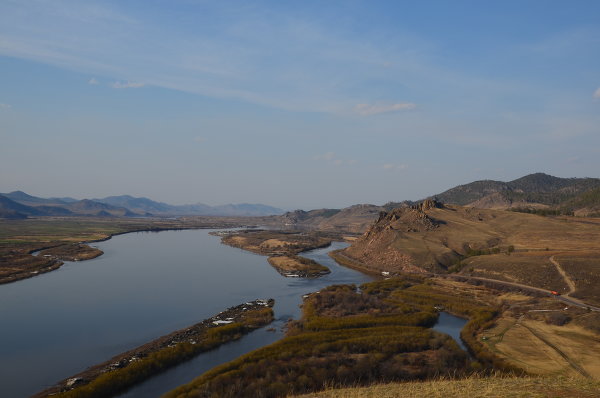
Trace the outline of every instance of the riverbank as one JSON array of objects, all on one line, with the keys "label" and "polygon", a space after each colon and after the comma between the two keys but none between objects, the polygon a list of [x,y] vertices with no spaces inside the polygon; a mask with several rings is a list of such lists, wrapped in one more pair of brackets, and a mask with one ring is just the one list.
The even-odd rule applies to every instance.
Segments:
[{"label": "riverbank", "polygon": [[188,360],[199,353],[215,348],[224,343],[241,338],[245,334],[272,322],[274,300],[257,300],[241,304],[230,308],[187,328],[173,332],[134,349],[115,356],[109,360],[91,367],[80,373],[61,381],[52,387],[34,395],[35,398],[51,396],[62,397],[103,397],[117,394],[169,368]]}]

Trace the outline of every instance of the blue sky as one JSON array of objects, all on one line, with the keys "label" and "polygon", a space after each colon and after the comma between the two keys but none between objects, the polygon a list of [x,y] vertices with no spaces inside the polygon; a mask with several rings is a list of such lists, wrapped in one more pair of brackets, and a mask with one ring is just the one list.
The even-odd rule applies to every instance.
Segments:
[{"label": "blue sky", "polygon": [[314,208],[417,199],[478,179],[510,180],[537,171],[564,177],[600,176],[600,1],[514,1],[324,1],[135,1],[1,0],[0,15],[0,193],[18,189],[40,196],[100,197],[127,193],[176,204],[201,202],[211,204],[258,202],[288,208]]}]

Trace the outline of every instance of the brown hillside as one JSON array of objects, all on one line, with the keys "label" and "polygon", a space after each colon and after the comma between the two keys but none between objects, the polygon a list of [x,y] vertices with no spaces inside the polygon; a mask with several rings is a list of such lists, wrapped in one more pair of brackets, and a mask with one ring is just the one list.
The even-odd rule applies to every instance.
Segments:
[{"label": "brown hillside", "polygon": [[[418,206],[396,209],[388,213],[383,213],[372,227],[340,255],[378,272],[443,272],[460,270],[464,273],[474,273],[478,276],[506,280],[548,288],[557,284],[564,288],[561,276],[549,260],[550,256],[558,254],[592,258],[600,253],[600,220],[565,217],[545,217],[508,211],[472,208],[443,204],[429,200]],[[590,281],[576,281],[580,286],[589,285]],[[594,274],[600,281],[600,272],[593,270]]]}]

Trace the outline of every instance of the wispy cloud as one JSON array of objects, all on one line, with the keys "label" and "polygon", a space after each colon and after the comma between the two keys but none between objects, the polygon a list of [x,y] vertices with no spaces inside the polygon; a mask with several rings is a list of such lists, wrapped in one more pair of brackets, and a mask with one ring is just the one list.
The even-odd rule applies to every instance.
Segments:
[{"label": "wispy cloud", "polygon": [[335,159],[335,153],[333,152],[327,152],[323,154],[315,156],[314,160],[320,160],[331,161]]},{"label": "wispy cloud", "polygon": [[117,81],[113,83],[112,82],[111,87],[118,89],[131,88],[140,88],[145,86],[145,84],[141,83],[125,81],[123,82]]},{"label": "wispy cloud", "polygon": [[593,97],[597,99],[600,99],[600,87],[594,92]]},{"label": "wispy cloud", "polygon": [[93,85],[98,85],[100,84],[98,80],[92,77],[93,78],[89,79],[88,84]]},{"label": "wispy cloud", "polygon": [[399,164],[391,163],[387,163],[382,166],[382,168],[385,170],[404,170],[408,168],[408,165],[406,164]]},{"label": "wispy cloud", "polygon": [[[235,99],[282,109],[334,113],[344,113],[361,101],[369,102],[382,95],[380,87],[366,94],[364,85],[372,79],[393,79],[382,91],[393,91],[395,86],[408,79],[419,80],[416,75],[428,74],[415,53],[407,50],[417,41],[420,49],[428,46],[414,37],[397,37],[391,49],[368,36],[356,37],[317,21],[255,6],[241,7],[217,3],[202,8],[205,29],[175,29],[170,18],[153,19],[161,7],[149,7],[148,13],[137,14],[135,7],[119,2],[111,4],[93,1],[84,3],[68,0],[52,2],[11,2],[4,8],[0,3],[0,24],[5,32],[0,39],[0,55],[29,59],[92,75],[108,76],[118,81],[111,85],[116,88],[136,88],[142,84],[121,81],[131,76],[149,85],[196,93],[210,97]],[[268,62],[275,55],[278,62]],[[362,110],[368,114],[379,110]]]},{"label": "wispy cloud", "polygon": [[5,103],[0,103],[0,109],[9,109],[13,107],[9,104]]},{"label": "wispy cloud", "polygon": [[385,113],[402,111],[415,109],[416,105],[413,103],[404,103],[382,104],[383,103],[375,104],[364,104],[359,104],[354,107],[354,112],[360,115],[364,116],[368,116]]},{"label": "wispy cloud", "polygon": [[200,143],[205,142],[205,138],[200,136],[197,136],[193,138],[193,141],[197,143]]},{"label": "wispy cloud", "polygon": [[346,160],[344,159],[339,158],[334,152],[327,152],[323,154],[315,156],[314,159],[315,160],[323,161],[327,162],[336,166],[347,165],[352,165],[357,163],[357,161],[353,159]]}]

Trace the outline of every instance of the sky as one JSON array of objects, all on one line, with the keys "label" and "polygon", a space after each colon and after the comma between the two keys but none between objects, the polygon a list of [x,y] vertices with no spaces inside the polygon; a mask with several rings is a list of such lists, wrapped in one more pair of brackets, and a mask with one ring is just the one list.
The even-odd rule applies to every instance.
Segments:
[{"label": "sky", "polygon": [[600,177],[600,2],[596,1],[355,1],[224,1],[164,0],[126,1],[0,0],[0,192],[22,190],[35,196],[89,198],[128,194],[176,204],[263,203],[287,209],[306,209],[419,199],[474,180],[489,179],[508,181],[538,171],[561,177]]}]

